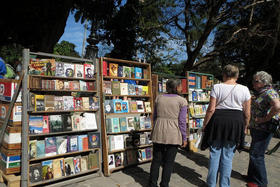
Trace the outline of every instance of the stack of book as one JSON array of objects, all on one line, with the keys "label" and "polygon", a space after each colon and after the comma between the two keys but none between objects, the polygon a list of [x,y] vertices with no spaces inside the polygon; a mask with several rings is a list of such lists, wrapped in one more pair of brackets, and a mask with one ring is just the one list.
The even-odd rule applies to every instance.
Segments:
[{"label": "stack of book", "polygon": [[135,100],[131,100],[113,99],[112,100],[107,99],[104,103],[104,107],[105,113],[121,113],[136,112],[140,112],[144,113],[145,112],[149,113],[152,112],[151,105],[149,101]]},{"label": "stack of book", "polygon": [[114,81],[104,80],[103,82],[104,92],[105,94],[112,95],[137,95],[142,96],[149,95],[149,87],[146,85],[138,85],[122,82],[115,80]]}]

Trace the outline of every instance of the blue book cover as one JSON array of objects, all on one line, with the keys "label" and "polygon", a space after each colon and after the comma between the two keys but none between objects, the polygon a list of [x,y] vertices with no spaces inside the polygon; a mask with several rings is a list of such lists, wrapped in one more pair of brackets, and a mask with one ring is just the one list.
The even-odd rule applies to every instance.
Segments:
[{"label": "blue book cover", "polygon": [[129,111],[129,104],[128,100],[122,100],[122,112],[124,113],[128,113]]},{"label": "blue book cover", "polygon": [[39,140],[36,142],[37,150],[37,158],[41,158],[45,157],[45,141],[43,140]]},{"label": "blue book cover", "polygon": [[89,132],[88,135],[88,143],[89,143],[88,145],[89,149],[99,148],[100,146],[100,133],[96,132]]},{"label": "blue book cover", "polygon": [[70,136],[69,140],[68,144],[69,142],[69,150],[70,152],[74,152],[78,151],[78,140],[77,136]]},{"label": "blue book cover", "polygon": [[86,138],[88,136],[86,135],[79,135],[78,138],[78,149],[79,151],[83,151],[83,138]]},{"label": "blue book cover", "polygon": [[126,117],[123,117],[119,118],[120,127],[120,131],[122,132],[127,131],[127,122]]},{"label": "blue book cover", "polygon": [[32,134],[38,134],[43,133],[43,116],[29,116],[29,132]]},{"label": "blue book cover", "polygon": [[120,99],[113,99],[114,113],[122,113],[122,100]]},{"label": "blue book cover", "polygon": [[123,77],[123,66],[120,66],[119,64],[118,69],[118,77]]},{"label": "blue book cover", "polygon": [[119,118],[112,118],[112,132],[116,133],[114,132],[120,132],[120,129]]},{"label": "blue book cover", "polygon": [[135,78],[138,79],[142,79],[142,68],[138,67],[136,67],[134,68],[135,74]]}]

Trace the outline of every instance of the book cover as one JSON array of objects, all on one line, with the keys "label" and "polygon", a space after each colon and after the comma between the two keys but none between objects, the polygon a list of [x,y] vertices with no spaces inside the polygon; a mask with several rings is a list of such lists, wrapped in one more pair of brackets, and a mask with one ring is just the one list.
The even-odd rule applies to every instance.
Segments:
[{"label": "book cover", "polygon": [[94,153],[90,153],[88,156],[88,169],[94,169],[99,167],[99,152],[97,151]]},{"label": "book cover", "polygon": [[109,170],[115,168],[115,159],[114,154],[109,154],[108,157],[108,168]]},{"label": "book cover", "polygon": [[149,101],[145,102],[144,101],[145,108],[145,112],[152,112],[151,105]]},{"label": "book cover", "polygon": [[84,65],[80,64],[75,64],[75,70],[74,77],[77,78],[84,78]]},{"label": "book cover", "polygon": [[146,141],[145,144],[152,144],[151,136],[151,132],[144,132],[145,137]]},{"label": "book cover", "polygon": [[64,77],[74,77],[74,73],[75,65],[73,64],[68,63],[64,63]]},{"label": "book cover", "polygon": [[44,95],[35,95],[35,111],[45,111],[45,110]]},{"label": "book cover", "polygon": [[64,90],[64,81],[62,80],[55,80],[55,90]]},{"label": "book cover", "polygon": [[63,132],[63,125],[62,116],[60,115],[51,115],[50,114],[49,119],[50,132]]},{"label": "book cover", "polygon": [[82,91],[87,91],[88,90],[87,87],[87,82],[85,81],[79,80],[79,90]]},{"label": "book cover", "polygon": [[139,117],[140,125],[140,129],[143,129],[141,130],[145,129],[145,124],[146,116],[141,116]]},{"label": "book cover", "polygon": [[145,145],[146,143],[146,134],[145,133],[141,133],[140,136],[139,141],[140,139],[140,145]]},{"label": "book cover", "polygon": [[[35,94],[31,92],[29,92],[28,103],[28,108],[30,111],[34,111],[35,109]],[[1,116],[3,116],[2,114]]]},{"label": "book cover", "polygon": [[88,130],[97,129],[96,115],[97,114],[93,113],[86,112],[82,114],[82,116],[80,124],[80,130]]},{"label": "book cover", "polygon": [[196,87],[197,89],[201,89],[201,76],[200,75],[196,75]]},{"label": "book cover", "polygon": [[82,156],[81,159],[81,172],[89,170],[88,169],[88,156]]},{"label": "book cover", "polygon": [[114,154],[115,158],[115,166],[118,167],[123,165],[123,158],[122,153],[116,153]]},{"label": "book cover", "polygon": [[148,79],[149,78],[148,71],[147,69],[143,69],[143,77],[144,79]]},{"label": "book cover", "polygon": [[130,67],[131,77],[131,78],[135,78],[135,72],[134,67]]},{"label": "book cover", "polygon": [[53,162],[53,177],[54,179],[62,177],[61,167],[60,163],[61,164],[60,160],[62,159],[54,159]]},{"label": "book cover", "polygon": [[147,86],[142,86],[142,95],[149,95],[149,87]]},{"label": "book cover", "polygon": [[75,113],[71,116],[72,126],[72,131],[76,131],[80,130],[81,119],[82,119],[81,113]]},{"label": "book cover", "polygon": [[127,129],[128,131],[135,130],[135,126],[134,117],[126,117],[127,121]]},{"label": "book cover", "polygon": [[55,110],[61,111],[64,110],[63,97],[61,96],[55,96],[54,99],[54,106]]},{"label": "book cover", "polygon": [[146,116],[145,121],[145,128],[147,129],[151,128],[151,120],[150,116]]},{"label": "book cover", "polygon": [[128,95],[128,83],[120,83],[120,95]]},{"label": "book cover", "polygon": [[29,74],[38,75],[45,75],[46,68],[45,64],[49,62],[49,60],[52,60],[50,59],[39,59],[31,58],[29,64]]},{"label": "book cover", "polygon": [[83,151],[84,150],[83,139],[89,137],[86,135],[78,135],[78,151]]},{"label": "book cover", "polygon": [[82,97],[83,109],[84,110],[89,110],[89,97]]},{"label": "book cover", "polygon": [[145,151],[146,155],[146,159],[151,159],[152,157],[152,149],[150,148],[146,148]]},{"label": "book cover", "polygon": [[70,88],[69,81],[64,81],[64,90],[70,90]]},{"label": "book cover", "polygon": [[103,76],[107,76],[108,74],[108,63],[105,61],[104,60],[102,64],[103,70],[102,74],[103,72]]},{"label": "book cover", "polygon": [[83,108],[82,98],[80,97],[74,97],[74,110],[82,110]]},{"label": "book cover", "polygon": [[56,141],[56,137],[46,137],[45,140],[45,156],[53,156],[57,154]]},{"label": "book cover", "polygon": [[113,63],[109,63],[109,76],[117,77],[118,75],[118,64]]},{"label": "book cover", "polygon": [[97,132],[88,132],[88,145],[89,149],[99,148],[100,146],[100,134]]},{"label": "book cover", "polygon": [[88,136],[82,138],[83,150],[88,150],[89,149],[88,142]]},{"label": "book cover", "polygon": [[29,170],[29,179],[31,183],[34,183],[42,181],[42,167],[41,163],[38,163],[30,165]]},{"label": "book cover", "polygon": [[131,78],[131,68],[127,66],[123,66],[123,77],[130,78]]},{"label": "book cover", "polygon": [[68,136],[68,149],[69,147],[68,151],[70,152],[74,152],[78,151],[78,139],[77,135],[72,135],[74,136]]},{"label": "book cover", "polygon": [[99,101],[98,97],[94,96],[95,97],[90,97],[89,99],[90,109],[95,110],[99,109]]},{"label": "book cover", "polygon": [[122,100],[120,99],[113,99],[114,113],[122,113]]},{"label": "book cover", "polygon": [[73,96],[63,96],[64,106],[64,110],[69,111],[75,110],[74,109],[74,101]]},{"label": "book cover", "polygon": [[120,126],[120,131],[123,132],[127,131],[127,122],[126,117],[121,117],[119,118]]},{"label": "book cover", "polygon": [[130,112],[137,112],[138,111],[137,106],[137,102],[133,100],[131,100],[130,103],[130,108],[129,106]]},{"label": "book cover", "polygon": [[57,136],[56,138],[56,142],[57,154],[63,154],[67,153],[67,136]]},{"label": "book cover", "polygon": [[114,113],[114,105],[113,100],[105,100],[104,103],[104,107],[105,113]]},{"label": "book cover", "polygon": [[104,79],[103,84],[103,86],[105,94],[109,94],[110,96],[112,93],[112,82],[110,81],[105,81]]},{"label": "book cover", "polygon": [[74,166],[74,170],[75,174],[82,172],[81,171],[81,156],[77,156],[73,158]]},{"label": "book cover", "polygon": [[113,132],[112,125],[112,119],[110,118],[106,118],[106,132],[108,133],[112,133]]},{"label": "book cover", "polygon": [[137,155],[139,163],[140,162],[144,161],[142,154],[142,150],[140,149],[138,150],[137,151]]},{"label": "book cover", "polygon": [[138,89],[138,94],[137,93],[137,89],[136,91],[136,95],[145,95],[143,93],[143,86],[141,85],[137,85]]},{"label": "book cover", "polygon": [[74,170],[74,166],[73,157],[66,157],[68,158],[64,158],[65,173],[66,175],[67,176],[75,174]]},{"label": "book cover", "polygon": [[62,124],[63,128],[63,131],[72,131],[72,122],[71,115],[69,114],[61,114],[62,122],[63,126]]},{"label": "book cover", "polygon": [[43,180],[46,180],[53,179],[54,175],[53,177],[53,160],[48,160],[46,161],[42,161],[42,174]]},{"label": "book cover", "polygon": [[59,161],[60,159],[60,168],[62,176],[66,176],[65,169],[64,158],[60,158]]},{"label": "book cover", "polygon": [[30,141],[29,142],[29,159],[33,159],[37,157],[37,144],[36,146],[37,140],[32,140]]},{"label": "book cover", "polygon": [[94,65],[92,64],[84,64],[84,72],[85,78],[94,78]]},{"label": "book cover", "polygon": [[62,62],[56,62],[56,71],[55,76],[60,77],[64,77],[64,63]]},{"label": "book cover", "polygon": [[32,134],[38,134],[43,133],[43,116],[35,116],[29,115],[29,132]]},{"label": "book cover", "polygon": [[43,133],[49,133],[50,132],[49,123],[49,116],[43,116]]},{"label": "book cover", "polygon": [[112,94],[115,95],[120,95],[120,81],[112,81],[111,85],[112,87]]},{"label": "book cover", "polygon": [[134,129],[136,130],[140,130],[140,121],[139,116],[135,116],[134,119],[134,125],[135,125]]},{"label": "book cover", "polygon": [[146,157],[146,153],[145,149],[141,149],[142,159],[144,160],[148,159]]},{"label": "book cover", "polygon": [[92,91],[96,90],[95,89],[95,82],[86,82],[86,84],[87,90]]},{"label": "book cover", "polygon": [[138,67],[136,67],[134,68],[135,74],[135,78],[138,79],[142,79],[142,68]]},{"label": "book cover", "polygon": [[120,129],[119,118],[115,117],[117,118],[111,118],[112,120],[112,132],[115,133],[120,132]]},{"label": "book cover", "polygon": [[56,97],[53,95],[45,95],[44,99],[45,111],[54,111],[55,107],[54,99],[55,100],[54,98]]},{"label": "book cover", "polygon": [[187,79],[181,79],[182,92],[183,94],[187,93]]},{"label": "book cover", "polygon": [[143,101],[138,100],[136,101],[137,105],[137,112],[145,112],[144,108],[144,104]]},{"label": "book cover", "polygon": [[48,59],[48,60],[45,64],[45,75],[48,76],[55,76],[56,72],[56,64],[55,59]]},{"label": "book cover", "polygon": [[45,140],[37,140],[36,144],[37,158],[41,158],[45,157]]},{"label": "book cover", "polygon": [[133,84],[128,84],[128,95],[136,95],[135,85]]},{"label": "book cover", "polygon": [[118,77],[123,77],[123,66],[120,66],[119,64],[118,69]]},{"label": "book cover", "polygon": [[124,113],[128,113],[129,111],[129,101],[127,100],[122,100],[122,112]]}]

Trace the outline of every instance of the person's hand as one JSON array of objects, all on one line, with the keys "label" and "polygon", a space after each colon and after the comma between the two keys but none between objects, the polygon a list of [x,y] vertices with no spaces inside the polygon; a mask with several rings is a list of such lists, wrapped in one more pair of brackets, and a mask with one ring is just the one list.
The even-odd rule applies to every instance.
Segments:
[{"label": "person's hand", "polygon": [[248,127],[249,129],[248,125],[246,125],[244,131],[245,135],[248,135]]},{"label": "person's hand", "polygon": [[183,141],[183,144],[180,146],[183,148],[185,148],[187,145],[187,140]]}]

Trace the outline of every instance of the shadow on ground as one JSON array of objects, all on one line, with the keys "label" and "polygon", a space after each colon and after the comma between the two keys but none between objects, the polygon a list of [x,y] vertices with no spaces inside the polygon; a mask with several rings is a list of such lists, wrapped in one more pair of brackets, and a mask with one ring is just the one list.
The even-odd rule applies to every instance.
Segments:
[{"label": "shadow on ground", "polygon": [[144,187],[148,186],[149,174],[149,173],[145,171],[145,170],[140,167],[136,166],[132,167],[129,167],[124,169],[122,172],[134,178],[135,182],[140,184],[142,186],[146,186]]}]

